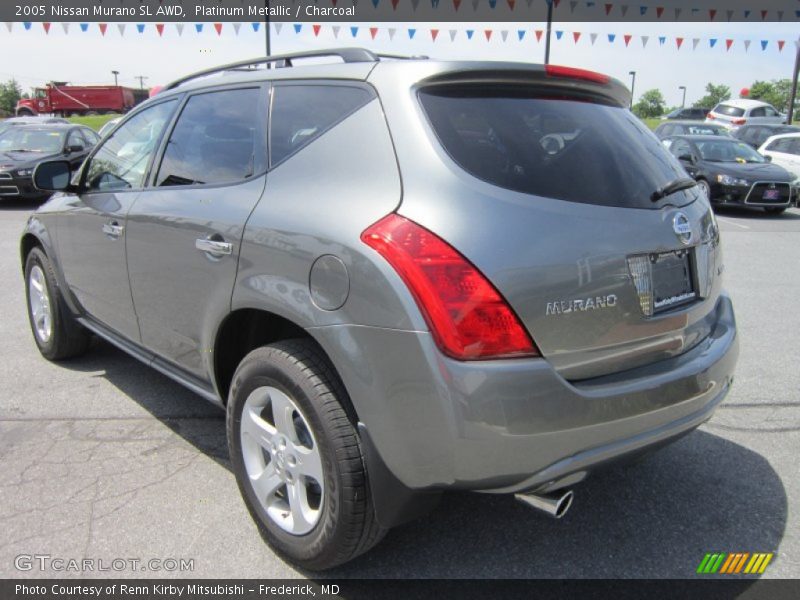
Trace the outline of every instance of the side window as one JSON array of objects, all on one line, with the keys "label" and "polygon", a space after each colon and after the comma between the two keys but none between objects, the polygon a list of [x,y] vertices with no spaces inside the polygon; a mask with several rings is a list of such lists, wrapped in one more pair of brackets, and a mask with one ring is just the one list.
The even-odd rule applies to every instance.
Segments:
[{"label": "side window", "polygon": [[74,148],[82,150],[86,148],[86,143],[80,131],[76,129],[71,131],[68,136],[66,144],[67,148]]},{"label": "side window", "polygon": [[771,117],[777,116],[779,114],[771,107],[764,107],[765,115]]},{"label": "side window", "polygon": [[[170,136],[156,180],[156,186],[219,184],[237,182],[264,171],[266,167],[266,153],[263,140],[262,124],[266,117],[266,107],[261,104],[261,88],[248,88],[203,93],[191,97],[184,107]],[[259,118],[259,111],[263,112],[264,118]]]},{"label": "side window", "polygon": [[672,135],[675,128],[675,126],[671,125],[665,125],[661,130],[661,135],[664,136]]},{"label": "side window", "polygon": [[787,152],[796,156],[800,156],[800,138],[792,138],[791,143]]},{"label": "side window", "polygon": [[671,153],[675,156],[679,158],[683,156],[692,154],[691,149],[689,145],[686,141],[682,140],[676,140],[670,149]]},{"label": "side window", "polygon": [[90,146],[94,146],[99,140],[99,136],[92,129],[86,128],[82,128],[81,131],[85,139]]},{"label": "side window", "polygon": [[759,107],[757,108],[753,108],[750,112],[750,117],[761,117],[766,116],[765,108],[763,107]]},{"label": "side window", "polygon": [[273,166],[281,162],[317,138],[345,118],[369,102],[373,96],[364,88],[340,85],[309,85],[275,86],[273,94],[270,128],[270,161]]},{"label": "side window", "polygon": [[158,142],[164,129],[177,105],[177,100],[170,100],[143,110],[134,116],[107,138],[97,152],[92,157],[86,170],[85,185],[87,191],[109,191],[143,187],[148,164],[157,147]]},{"label": "side window", "polygon": [[790,138],[783,138],[771,142],[766,150],[769,151],[785,153],[789,151],[791,140]]}]

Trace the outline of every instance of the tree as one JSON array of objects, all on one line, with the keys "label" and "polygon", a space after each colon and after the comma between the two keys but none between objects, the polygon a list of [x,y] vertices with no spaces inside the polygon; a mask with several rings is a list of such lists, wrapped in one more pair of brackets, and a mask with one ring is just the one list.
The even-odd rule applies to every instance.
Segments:
[{"label": "tree", "polygon": [[787,112],[789,107],[789,102],[791,94],[791,79],[786,79],[774,80],[770,82],[756,81],[750,87],[750,91],[749,98],[769,103],[782,112]]},{"label": "tree", "polygon": [[22,91],[16,80],[12,78],[4,83],[0,83],[0,111],[5,111],[9,113],[14,114],[18,100],[21,98]]},{"label": "tree", "polygon": [[692,107],[699,108],[705,108],[712,109],[720,102],[730,99],[731,95],[730,87],[721,84],[716,86],[712,83],[708,83],[705,89],[706,95],[694,103]]},{"label": "tree", "polygon": [[657,117],[663,114],[665,109],[665,101],[661,92],[657,89],[652,89],[643,93],[638,102],[634,105],[632,109],[635,114],[641,118],[648,118]]}]

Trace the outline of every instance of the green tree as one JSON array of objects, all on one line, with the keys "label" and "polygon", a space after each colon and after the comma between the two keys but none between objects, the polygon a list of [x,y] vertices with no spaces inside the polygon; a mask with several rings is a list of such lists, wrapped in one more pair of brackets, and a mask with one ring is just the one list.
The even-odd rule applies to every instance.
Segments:
[{"label": "green tree", "polygon": [[651,89],[643,93],[638,102],[634,105],[632,109],[634,113],[641,118],[648,118],[657,117],[663,114],[666,106],[662,93],[657,89]]},{"label": "green tree", "polygon": [[711,109],[721,102],[730,99],[731,95],[730,87],[721,84],[716,86],[712,83],[708,83],[705,89],[706,95],[694,103],[692,107],[701,108],[706,108]]},{"label": "green tree", "polygon": [[754,82],[750,88],[750,98],[763,101],[772,105],[781,112],[787,112],[789,107],[789,102],[791,94],[791,80],[787,78],[769,82],[759,81]]},{"label": "green tree", "polygon": [[16,80],[12,78],[4,83],[0,83],[0,111],[4,111],[13,114],[15,110],[17,102],[21,97],[22,91]]}]

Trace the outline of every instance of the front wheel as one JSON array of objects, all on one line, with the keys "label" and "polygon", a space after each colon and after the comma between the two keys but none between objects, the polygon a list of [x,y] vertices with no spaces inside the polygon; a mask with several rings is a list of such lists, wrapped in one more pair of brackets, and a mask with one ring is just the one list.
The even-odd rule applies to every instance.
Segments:
[{"label": "front wheel", "polygon": [[293,562],[310,569],[326,569],[345,562],[366,551],[379,541],[385,532],[376,521],[363,457],[354,419],[348,414],[346,393],[327,360],[310,340],[288,340],[254,350],[245,357],[235,373],[228,401],[227,427],[229,451],[239,487],[251,515],[269,544]]},{"label": "front wheel", "polygon": [[711,200],[711,191],[709,183],[705,180],[699,179],[696,183],[701,192],[702,192],[709,201]]}]

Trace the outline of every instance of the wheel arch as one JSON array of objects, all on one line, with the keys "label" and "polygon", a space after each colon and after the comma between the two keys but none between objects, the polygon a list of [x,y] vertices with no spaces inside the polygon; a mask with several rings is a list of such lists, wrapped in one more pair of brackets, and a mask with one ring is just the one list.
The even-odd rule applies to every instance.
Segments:
[{"label": "wheel arch", "polygon": [[30,232],[26,232],[22,237],[20,241],[20,249],[21,267],[24,273],[25,269],[25,265],[28,255],[33,248],[38,247],[42,249],[47,255],[47,251],[41,240],[34,234]]}]

